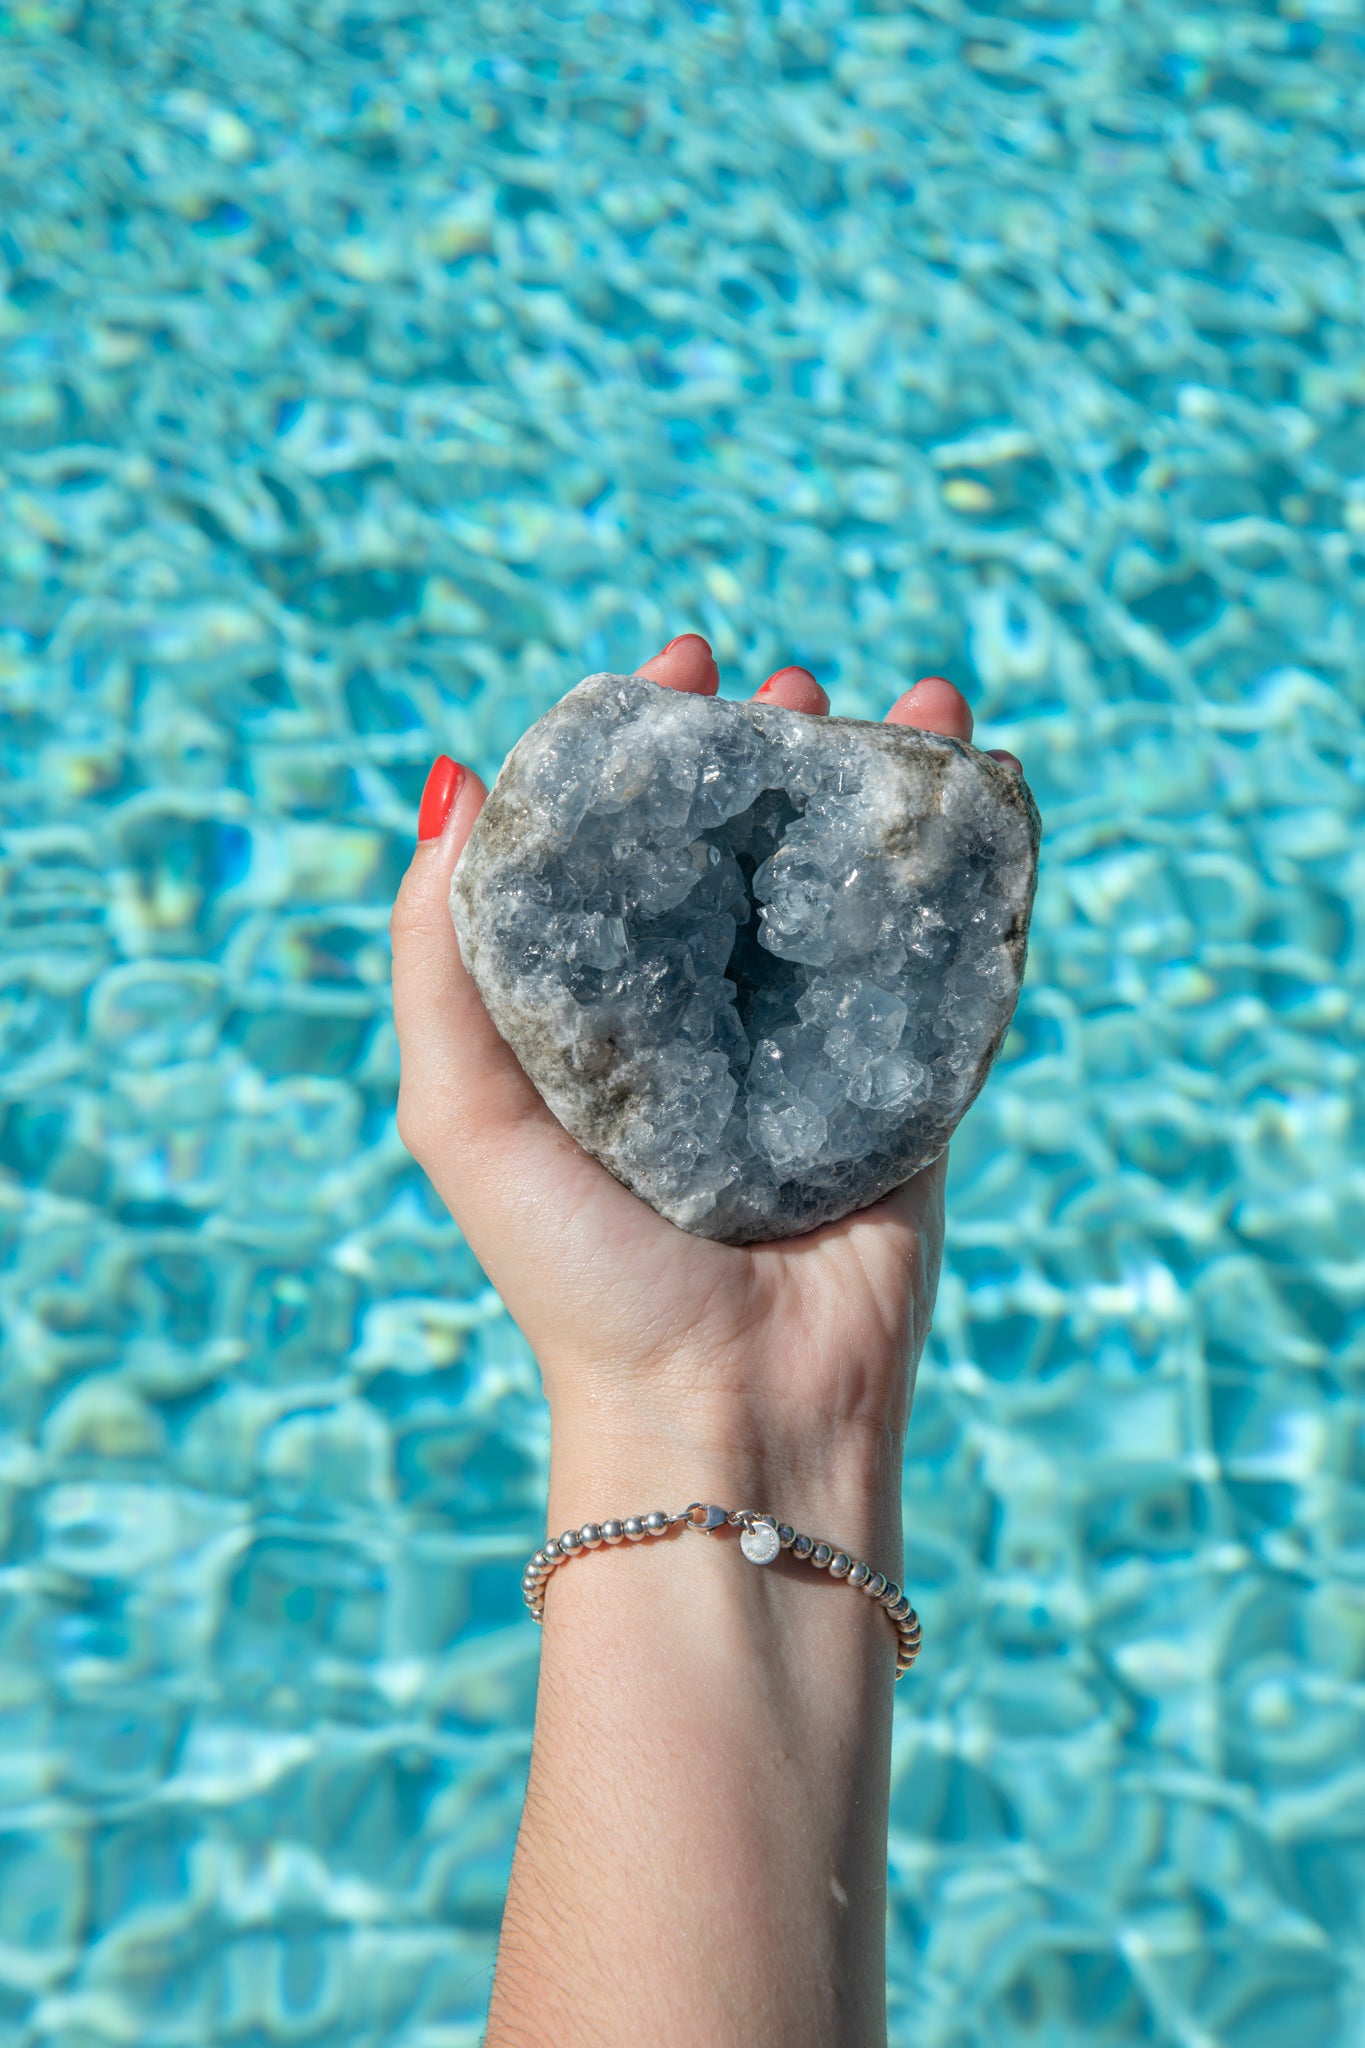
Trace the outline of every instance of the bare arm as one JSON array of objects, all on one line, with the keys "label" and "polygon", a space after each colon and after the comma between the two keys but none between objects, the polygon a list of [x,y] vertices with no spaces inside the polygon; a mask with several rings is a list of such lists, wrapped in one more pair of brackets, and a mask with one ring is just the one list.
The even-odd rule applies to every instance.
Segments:
[{"label": "bare arm", "polygon": [[[503,1929],[488,2048],[700,2040],[868,2048],[885,2042],[886,1826],[895,1629],[860,1593],[787,1558],[761,1569],[744,1560],[733,1531],[710,1537],[679,1528],[663,1539],[594,1553],[558,1570],[548,1588],[531,1781]],[[723,1505],[766,1507],[893,1573],[899,1565],[899,1462],[885,1445],[853,1441],[795,1471],[678,1435],[619,1455],[572,1443],[555,1457],[551,1527],[575,1525],[599,1504],[678,1509],[693,1495],[668,1474],[688,1470],[706,1476],[700,1494]]]},{"label": "bare arm", "polygon": [[[654,1542],[599,1550],[558,1570],[548,1583],[531,1776],[501,1938],[487,2048],[668,2048],[698,2039],[773,2048],[877,2048],[884,2043],[885,1861],[895,1630],[870,1599],[787,1558],[761,1569],[745,1561],[732,1534],[707,1537],[680,1529]],[[474,775],[455,776],[454,804],[433,800],[394,915],[394,1001],[403,1059],[400,1126],[539,1358],[553,1421],[549,1530],[706,1500],[767,1511],[899,1578],[901,1454],[915,1370],[932,1306],[941,1240],[942,1163],[873,1207],[788,1243],[738,1248],[696,1239],[664,1222],[585,1154],[550,1116],[493,1026],[461,961],[447,906],[451,873],[486,793]],[[888,718],[969,739],[972,716],[952,686],[931,679],[899,699]],[[641,670],[665,687],[714,693],[718,674],[706,643],[687,635]],[[787,670],[764,686],[764,702],[819,717],[828,700],[805,671]]]}]

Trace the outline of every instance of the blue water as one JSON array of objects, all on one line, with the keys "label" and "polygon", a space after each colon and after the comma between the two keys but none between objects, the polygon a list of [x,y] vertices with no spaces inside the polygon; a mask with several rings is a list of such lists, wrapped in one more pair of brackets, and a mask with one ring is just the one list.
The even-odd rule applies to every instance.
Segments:
[{"label": "blue water", "polygon": [[1365,1216],[1360,1082],[1365,514],[1365,32],[1350,0],[1199,6],[709,5],[10,0],[0,14],[0,686],[4,757],[0,1052],[0,2041],[53,2048],[471,2047],[478,2040],[527,1752],[538,1640],[517,1602],[519,1563],[541,1533],[546,1433],[533,1361],[395,1136],[385,921],[430,756],[443,748],[491,773],[523,727],[586,671],[629,667],[686,627],[709,633],[734,693],[791,659],[812,666],[842,712],[877,716],[921,672],[958,678],[990,743],[1022,755],[1048,824],[1029,981],[1002,1065],[955,1143],[949,1257],[906,1463],[908,1570],[927,1649],[897,1698],[890,1977],[895,2048],[1354,2048],[1365,2036]]}]

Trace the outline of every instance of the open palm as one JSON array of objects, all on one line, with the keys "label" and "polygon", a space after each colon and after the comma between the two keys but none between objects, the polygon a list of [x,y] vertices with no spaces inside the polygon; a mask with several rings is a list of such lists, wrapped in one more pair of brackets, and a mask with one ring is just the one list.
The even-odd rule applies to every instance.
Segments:
[{"label": "open palm", "polygon": [[[942,1234],[943,1160],[868,1209],[797,1238],[738,1248],[691,1236],[660,1217],[571,1139],[544,1104],[495,1028],[462,961],[448,906],[451,875],[487,793],[477,776],[465,774],[441,835],[419,844],[392,917],[395,1015],[402,1057],[399,1127],[537,1356],[552,1406],[569,1398],[611,1410],[638,1401],[683,1412],[693,1403],[759,1420],[766,1429],[819,1417],[899,1441],[908,1411],[911,1378],[932,1309]],[[972,713],[951,684],[929,677],[895,702],[887,720],[969,740]],[[667,688],[714,695],[720,678],[706,641],[686,634],[637,671]],[[807,671],[791,667],[768,679],[758,695],[796,716],[824,716],[829,700]]]}]

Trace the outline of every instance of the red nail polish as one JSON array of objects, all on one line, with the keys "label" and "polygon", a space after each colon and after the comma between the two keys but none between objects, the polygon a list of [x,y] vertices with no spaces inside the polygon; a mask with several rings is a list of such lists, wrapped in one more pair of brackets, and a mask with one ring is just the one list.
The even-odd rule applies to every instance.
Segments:
[{"label": "red nail polish", "polygon": [[793,681],[809,683],[819,690],[819,686],[812,672],[799,665],[791,664],[769,676],[755,694],[759,697],[769,691],[780,681],[789,679]]},{"label": "red nail polish", "polygon": [[912,692],[929,683],[941,683],[948,687],[954,687],[948,679],[940,676],[931,675],[919,678],[912,687]]},{"label": "red nail polish", "polygon": [[419,842],[439,838],[445,826],[466,773],[465,768],[443,755],[437,758],[429,772],[420,803],[417,835]]}]

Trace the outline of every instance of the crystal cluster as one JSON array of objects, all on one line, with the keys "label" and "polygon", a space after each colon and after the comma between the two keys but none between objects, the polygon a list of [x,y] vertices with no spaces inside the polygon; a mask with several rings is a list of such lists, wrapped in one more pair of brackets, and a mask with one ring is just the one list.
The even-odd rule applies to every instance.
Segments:
[{"label": "crystal cluster", "polygon": [[599,674],[579,684],[520,740],[507,759],[456,871],[451,905],[464,956],[497,1027],[564,1128],[664,1217],[697,1234],[740,1244],[802,1232],[872,1202],[936,1157],[980,1087],[1018,998],[1036,869],[1038,816],[1019,777],[965,744],[906,728],[819,717],[665,690],[645,679]]}]

